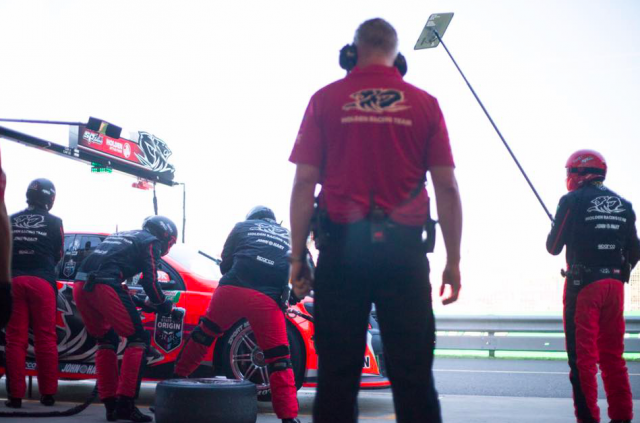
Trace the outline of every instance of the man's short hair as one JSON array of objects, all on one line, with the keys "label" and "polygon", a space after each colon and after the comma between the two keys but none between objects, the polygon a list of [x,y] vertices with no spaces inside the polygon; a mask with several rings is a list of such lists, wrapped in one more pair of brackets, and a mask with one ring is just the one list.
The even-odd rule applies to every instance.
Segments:
[{"label": "man's short hair", "polygon": [[366,21],[361,24],[356,31],[354,39],[354,43],[358,47],[366,49],[377,50],[383,53],[391,55],[396,53],[397,49],[398,41],[396,30],[386,20],[379,18],[375,18]]}]

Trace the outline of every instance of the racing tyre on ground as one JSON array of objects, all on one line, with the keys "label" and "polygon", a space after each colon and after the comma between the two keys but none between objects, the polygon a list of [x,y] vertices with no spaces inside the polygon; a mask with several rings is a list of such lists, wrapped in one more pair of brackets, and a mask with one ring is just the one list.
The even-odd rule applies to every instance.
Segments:
[{"label": "racing tyre on ground", "polygon": [[212,378],[210,379],[168,379],[157,384],[155,399],[155,418],[158,423],[192,423],[196,422],[219,423],[256,423],[257,416],[256,386],[248,381],[219,378]]},{"label": "racing tyre on ground", "polygon": [[[269,373],[265,362],[263,353],[256,343],[255,335],[247,321],[243,320],[234,326],[223,340],[222,367],[227,378],[246,380],[250,381],[256,385],[258,401],[271,401],[271,393],[269,379]],[[305,350],[302,339],[293,326],[287,321],[287,329],[291,358],[295,380],[296,388],[300,389],[304,381],[306,362]]]}]

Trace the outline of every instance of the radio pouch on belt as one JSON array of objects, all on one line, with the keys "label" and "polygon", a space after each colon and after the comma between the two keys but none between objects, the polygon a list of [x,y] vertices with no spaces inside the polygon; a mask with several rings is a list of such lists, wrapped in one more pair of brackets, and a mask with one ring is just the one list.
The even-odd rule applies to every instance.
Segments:
[{"label": "radio pouch on belt", "polygon": [[291,297],[291,289],[289,285],[288,284],[284,286],[280,296],[280,304],[281,309],[286,311],[288,309],[290,297]]},{"label": "radio pouch on belt", "polygon": [[623,256],[623,263],[621,271],[621,278],[623,283],[628,283],[630,280],[632,270],[632,266],[629,257],[629,252],[627,251]]},{"label": "radio pouch on belt", "polygon": [[426,253],[433,253],[435,248],[436,240],[436,229],[437,221],[433,220],[430,216],[425,223],[424,228],[424,232],[427,238],[423,238],[423,242],[424,248]]},{"label": "radio pouch on belt", "polygon": [[371,243],[384,243],[386,240],[386,230],[388,221],[384,210],[377,206],[373,206],[370,215],[370,221]]},{"label": "radio pouch on belt", "polygon": [[327,228],[328,222],[328,218],[326,210],[320,208],[319,202],[319,198],[316,198],[315,202],[315,206],[311,221],[311,232],[313,233],[313,237],[316,249],[320,251],[326,246],[328,242],[329,234]]}]

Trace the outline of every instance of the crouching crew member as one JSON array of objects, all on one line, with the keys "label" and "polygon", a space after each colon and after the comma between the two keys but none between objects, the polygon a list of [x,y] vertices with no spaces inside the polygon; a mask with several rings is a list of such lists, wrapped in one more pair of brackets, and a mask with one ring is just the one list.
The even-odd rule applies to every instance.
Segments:
[{"label": "crouching crew member", "polygon": [[[141,413],[133,403],[137,396],[150,342],[149,334],[144,330],[139,314],[129,294],[122,285],[123,281],[142,272],[140,282],[152,306],[158,313],[167,314],[173,310],[173,302],[166,298],[157,281],[157,267],[160,257],[166,255],[177,240],[177,228],[170,219],[160,216],[146,218],[140,230],[117,233],[106,238],[80,265],[74,286],[74,298],[89,334],[97,340],[98,347],[96,360],[99,396],[106,408],[107,421],[122,419],[137,422],[150,422],[152,418]],[[117,355],[119,337],[128,338],[119,373]]]},{"label": "crouching crew member", "polygon": [[186,377],[196,370],[215,338],[220,336],[234,324],[243,318],[248,320],[255,334],[258,346],[263,350],[269,373],[269,379],[275,413],[285,423],[297,423],[298,407],[295,382],[290,357],[286,325],[281,300],[283,291],[288,290],[289,265],[287,255],[290,244],[290,232],[277,224],[273,213],[269,208],[258,206],[249,212],[245,221],[237,223],[225,242],[220,268],[223,275],[213,295],[208,309],[181,352],[175,368],[175,374],[179,377]]},{"label": "crouching crew member", "polygon": [[56,192],[53,183],[46,179],[37,179],[30,183],[26,193],[28,208],[11,216],[10,220],[13,234],[12,278],[12,289],[13,309],[6,331],[6,350],[8,407],[20,408],[25,394],[25,365],[30,326],[33,332],[38,382],[42,405],[51,406],[55,403],[54,397],[58,384],[58,362],[56,324],[56,303],[57,293],[55,267],[63,255],[64,233],[61,219],[49,213],[54,204]]},{"label": "crouching crew member", "polygon": [[561,273],[566,277],[564,293],[564,324],[576,418],[579,423],[600,423],[600,412],[597,402],[597,364],[599,364],[609,407],[608,411],[613,423],[631,422],[632,416],[632,397],[628,372],[623,358],[625,326],[623,315],[624,295],[623,283],[628,281],[632,269],[640,259],[640,246],[635,225],[636,218],[631,203],[603,185],[607,169],[603,156],[592,150],[580,150],[571,155],[566,164],[568,193],[560,199],[552,229],[547,240],[547,250],[554,255],[559,254],[565,245],[568,270]]}]

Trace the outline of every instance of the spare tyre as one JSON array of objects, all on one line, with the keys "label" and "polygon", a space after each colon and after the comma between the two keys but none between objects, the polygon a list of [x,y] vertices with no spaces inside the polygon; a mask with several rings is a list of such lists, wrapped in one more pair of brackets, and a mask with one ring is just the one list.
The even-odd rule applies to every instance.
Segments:
[{"label": "spare tyre", "polygon": [[155,418],[158,423],[192,423],[196,422],[219,423],[255,423],[257,419],[257,394],[256,387],[252,382],[222,378],[203,378],[201,379],[171,379],[159,382],[156,389],[155,402]]}]

